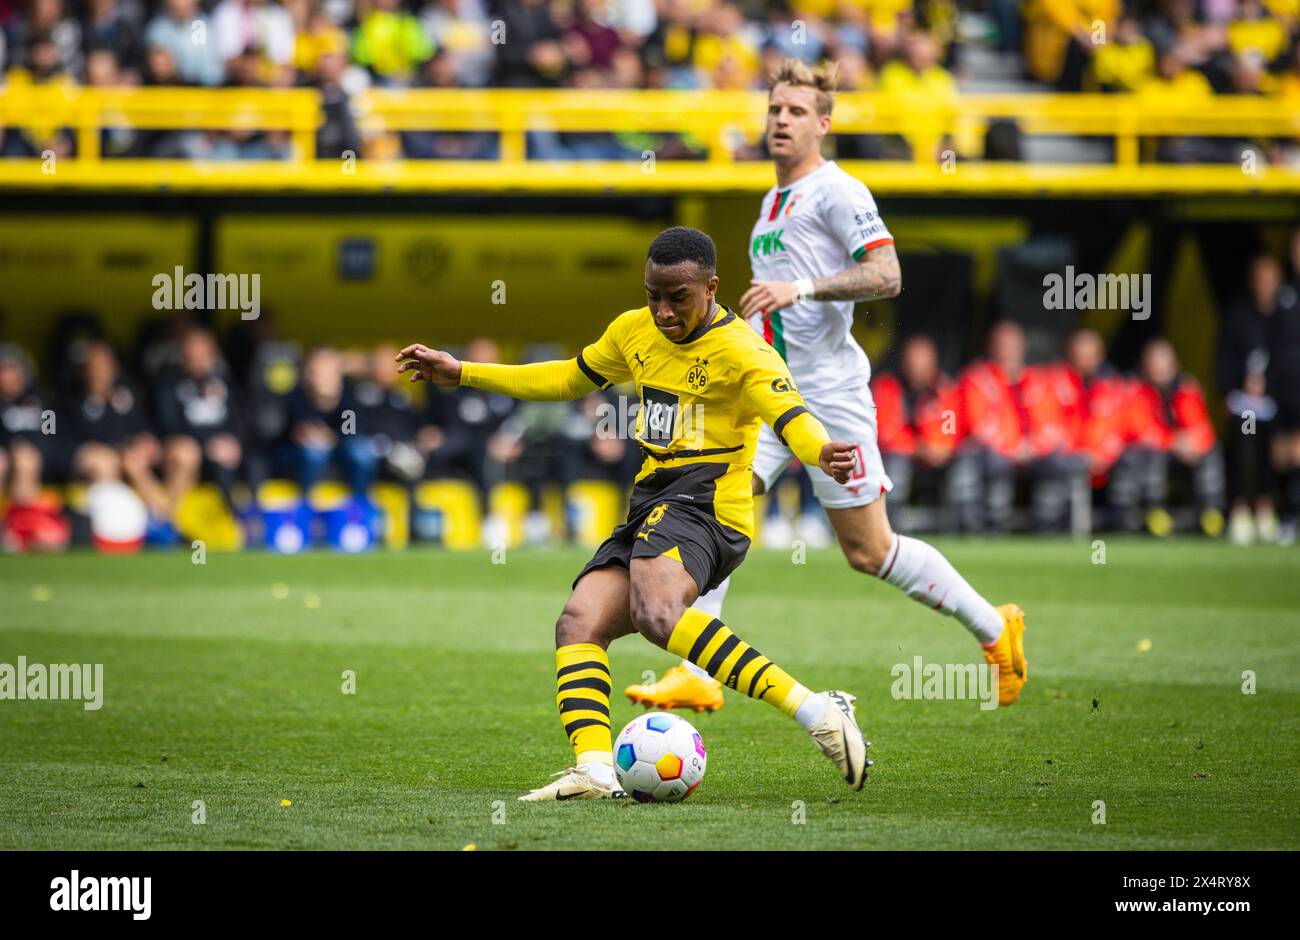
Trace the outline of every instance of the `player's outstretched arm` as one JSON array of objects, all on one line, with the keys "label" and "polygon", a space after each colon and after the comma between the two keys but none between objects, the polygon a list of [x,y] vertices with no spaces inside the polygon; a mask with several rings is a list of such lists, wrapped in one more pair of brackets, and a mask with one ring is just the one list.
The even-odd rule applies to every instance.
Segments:
[{"label": "player's outstretched arm", "polygon": [[521,399],[539,401],[575,400],[592,391],[595,386],[576,359],[519,365],[505,365],[490,363],[462,362],[444,351],[429,348],[419,344],[411,344],[397,355],[398,372],[412,372],[411,382],[427,381],[442,386],[469,386]]}]

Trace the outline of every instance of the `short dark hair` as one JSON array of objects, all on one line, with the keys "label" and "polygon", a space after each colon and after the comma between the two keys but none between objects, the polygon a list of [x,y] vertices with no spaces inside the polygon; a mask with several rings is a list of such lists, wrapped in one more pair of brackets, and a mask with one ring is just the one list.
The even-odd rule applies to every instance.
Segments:
[{"label": "short dark hair", "polygon": [[696,229],[683,226],[675,226],[665,230],[658,235],[651,244],[648,253],[648,258],[657,265],[671,266],[686,262],[692,262],[698,265],[706,275],[711,276],[716,273],[717,259],[716,247],[709,235]]}]

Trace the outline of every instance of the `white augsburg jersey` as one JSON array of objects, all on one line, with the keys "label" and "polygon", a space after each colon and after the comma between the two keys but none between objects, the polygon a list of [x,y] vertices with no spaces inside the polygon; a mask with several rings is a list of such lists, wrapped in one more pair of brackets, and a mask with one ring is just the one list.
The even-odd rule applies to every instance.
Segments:
[{"label": "white augsburg jersey", "polygon": [[[894,242],[867,187],[831,160],[785,189],[772,188],[763,199],[759,218],[752,229],[749,253],[754,279],[769,281],[791,281],[835,275],[850,267],[868,251]],[[854,301],[820,301],[806,300],[772,313],[756,315],[749,321],[786,360],[798,387],[805,395],[858,386],[870,380],[870,366],[866,355],[851,334]]]}]

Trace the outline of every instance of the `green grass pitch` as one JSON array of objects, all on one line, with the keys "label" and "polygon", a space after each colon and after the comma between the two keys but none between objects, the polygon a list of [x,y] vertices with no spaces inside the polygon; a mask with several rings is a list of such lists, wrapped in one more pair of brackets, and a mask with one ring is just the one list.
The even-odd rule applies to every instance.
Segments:
[{"label": "green grass pitch", "polygon": [[[486,554],[426,550],[363,556],[213,555],[196,567],[187,552],[114,559],[89,555],[0,559],[0,661],[104,663],[105,698],[98,712],[69,701],[0,701],[0,849],[354,848],[433,849],[669,848],[790,849],[822,848],[1163,849],[1300,848],[1295,799],[1300,733],[1300,551],[1183,541],[1106,540],[1106,565],[1093,564],[1089,542],[939,540],[951,560],[995,602],[1014,600],[1026,608],[1031,679],[1019,704],[987,713],[973,701],[907,701],[890,697],[895,663],[980,661],[978,649],[964,629],[849,569],[835,552],[814,552],[799,566],[787,554],[754,551],[733,580],[726,621],[808,686],[853,690],[876,763],[864,792],[851,794],[799,728],[768,706],[733,695],[718,715],[690,716],[710,749],[702,787],[684,804],[644,806],[629,801],[525,805],[513,799],[571,761],[554,706],[552,625],[586,552],[514,551],[501,566]],[[662,670],[673,660],[635,636],[614,644],[614,731],[638,712],[618,692],[647,668]],[[344,670],[356,671],[356,695],[342,694]],[[1245,670],[1256,673],[1257,694],[1242,694]],[[1094,801],[1105,802],[1105,824],[1094,824]],[[195,801],[202,801],[207,821],[195,824]]]}]

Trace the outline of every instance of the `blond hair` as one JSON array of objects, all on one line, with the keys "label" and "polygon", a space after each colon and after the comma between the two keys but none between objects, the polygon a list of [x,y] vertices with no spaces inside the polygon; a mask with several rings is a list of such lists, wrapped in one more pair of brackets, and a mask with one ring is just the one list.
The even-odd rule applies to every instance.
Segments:
[{"label": "blond hair", "polygon": [[812,67],[797,59],[784,59],[780,65],[768,78],[769,94],[778,84],[787,84],[797,87],[808,87],[813,89],[815,94],[817,114],[825,116],[831,114],[838,80],[836,63],[831,62],[824,66]]}]

